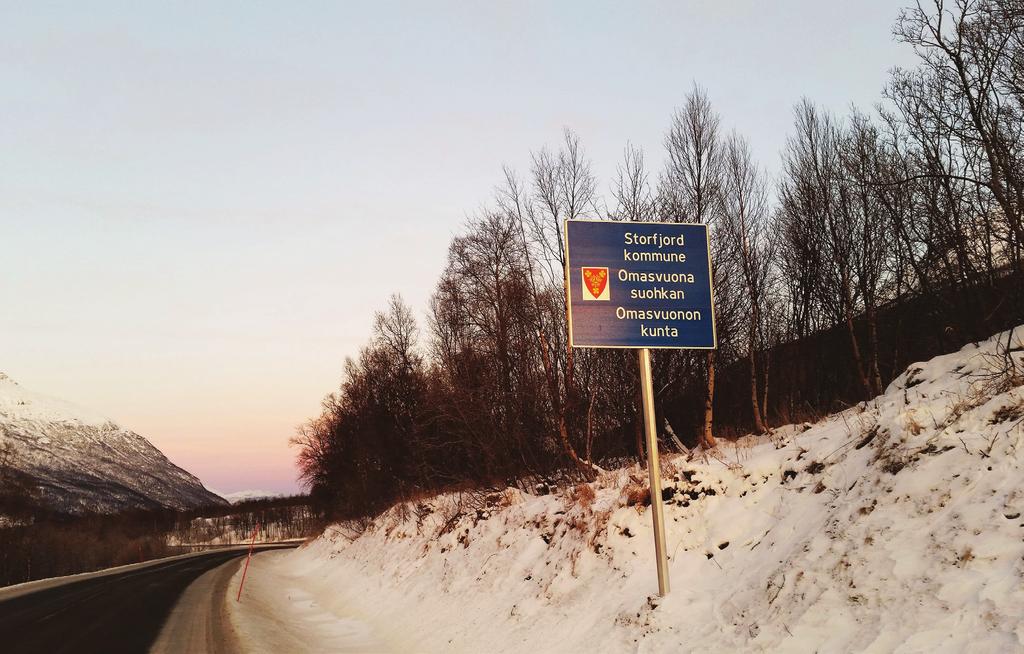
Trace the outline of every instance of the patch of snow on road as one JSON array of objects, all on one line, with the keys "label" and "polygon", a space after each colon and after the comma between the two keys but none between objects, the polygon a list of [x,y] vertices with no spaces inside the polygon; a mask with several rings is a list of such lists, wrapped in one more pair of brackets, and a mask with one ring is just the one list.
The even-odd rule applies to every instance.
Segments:
[{"label": "patch of snow on road", "polygon": [[360,532],[338,524],[312,544],[274,560],[274,574],[256,575],[243,601],[295,620],[287,635],[307,644],[332,627],[332,616],[357,621],[420,652],[688,652],[692,651],[839,652],[1003,652],[1024,650],[1024,491],[1021,448],[1024,425],[1024,327],[906,369],[881,396],[814,424],[788,426],[763,437],[748,436],[701,461],[667,457],[663,476],[672,594],[658,599],[650,509],[634,502],[645,472],[637,467],[606,473],[587,489],[566,489],[555,495],[531,496],[512,489],[488,494],[451,494],[390,510]]}]

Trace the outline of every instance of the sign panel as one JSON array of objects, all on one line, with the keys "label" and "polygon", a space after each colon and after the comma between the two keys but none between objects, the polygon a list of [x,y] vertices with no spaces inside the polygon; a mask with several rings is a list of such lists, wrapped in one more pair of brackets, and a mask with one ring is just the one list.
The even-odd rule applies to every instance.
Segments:
[{"label": "sign panel", "polygon": [[714,320],[708,231],[706,225],[697,224],[566,220],[567,289],[569,300],[569,333],[571,346],[603,348],[678,348],[711,349],[717,346]]}]

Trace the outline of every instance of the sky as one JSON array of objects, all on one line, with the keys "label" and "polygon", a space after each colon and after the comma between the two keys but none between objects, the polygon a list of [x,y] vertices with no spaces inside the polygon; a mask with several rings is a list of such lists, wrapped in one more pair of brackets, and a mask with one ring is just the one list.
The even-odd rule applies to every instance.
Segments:
[{"label": "sky", "polygon": [[776,171],[796,102],[805,96],[836,113],[877,103],[892,66],[912,64],[911,54],[890,35],[901,2],[372,2],[150,2],[30,3],[0,2],[0,369],[27,388],[86,405],[138,432],[212,488],[229,493],[250,488],[292,493],[299,488],[289,439],[340,383],[344,359],[357,353],[389,295],[397,291],[423,316],[450,240],[492,196],[505,164],[525,174],[531,150],[557,145],[566,126],[578,133],[605,195],[627,142],[642,148],[655,171],[664,160],[662,142],[672,114],[695,83],[705,87],[725,126],[750,138],[755,155],[770,174]]}]

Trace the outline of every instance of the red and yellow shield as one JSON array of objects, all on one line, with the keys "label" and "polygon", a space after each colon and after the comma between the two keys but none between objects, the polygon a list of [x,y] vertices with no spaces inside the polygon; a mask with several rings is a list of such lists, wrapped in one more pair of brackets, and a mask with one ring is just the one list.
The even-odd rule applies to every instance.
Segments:
[{"label": "red and yellow shield", "polygon": [[608,278],[609,278],[608,268],[604,267],[582,267],[583,285],[586,291],[583,296],[583,300],[609,300]]}]

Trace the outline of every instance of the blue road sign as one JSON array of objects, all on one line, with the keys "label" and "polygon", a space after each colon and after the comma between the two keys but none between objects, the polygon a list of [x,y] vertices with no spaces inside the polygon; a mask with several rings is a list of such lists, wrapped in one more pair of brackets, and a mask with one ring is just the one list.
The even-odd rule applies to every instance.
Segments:
[{"label": "blue road sign", "polygon": [[713,305],[708,233],[706,225],[697,224],[566,220],[567,289],[569,300],[569,333],[571,346],[603,348],[678,348],[711,349],[717,346]]}]

